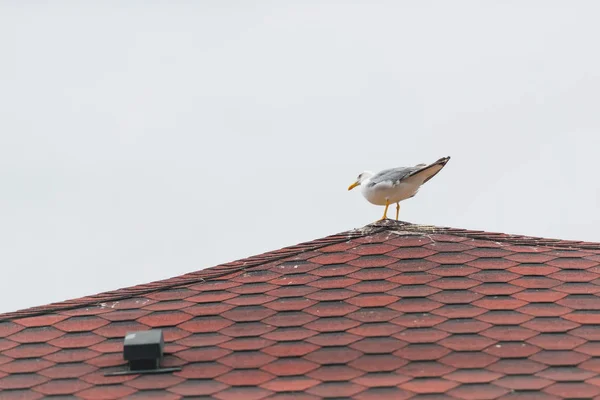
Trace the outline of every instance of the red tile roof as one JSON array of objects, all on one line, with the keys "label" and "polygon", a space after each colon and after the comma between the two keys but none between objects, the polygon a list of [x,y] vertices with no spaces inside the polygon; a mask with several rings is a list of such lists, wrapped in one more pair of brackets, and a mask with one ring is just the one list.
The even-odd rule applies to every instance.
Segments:
[{"label": "red tile roof", "polygon": [[[389,221],[162,281],[55,304],[0,315],[0,399],[34,399],[68,394],[83,399],[179,399],[186,396],[228,399],[409,398],[421,393],[442,399],[514,399],[595,398],[600,392],[600,244],[546,239],[415,225]],[[107,372],[123,370],[122,345],[126,332],[160,327],[165,332],[166,354],[162,366],[182,366],[181,371],[156,375],[104,376]]]}]

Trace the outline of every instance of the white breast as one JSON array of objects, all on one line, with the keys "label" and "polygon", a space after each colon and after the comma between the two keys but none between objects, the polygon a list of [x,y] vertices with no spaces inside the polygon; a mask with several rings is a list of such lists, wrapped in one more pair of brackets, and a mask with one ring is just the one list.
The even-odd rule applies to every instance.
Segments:
[{"label": "white breast", "polygon": [[365,183],[362,187],[362,195],[371,203],[377,205],[385,205],[386,201],[392,204],[409,198],[415,195],[422,183],[420,180],[408,179],[393,186],[391,182],[382,182],[370,187]]}]

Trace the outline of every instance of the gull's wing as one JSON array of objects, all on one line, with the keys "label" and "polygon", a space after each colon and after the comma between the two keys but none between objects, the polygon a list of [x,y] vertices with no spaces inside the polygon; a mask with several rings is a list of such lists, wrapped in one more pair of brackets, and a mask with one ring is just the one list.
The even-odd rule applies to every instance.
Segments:
[{"label": "gull's wing", "polygon": [[383,170],[374,175],[370,180],[368,186],[374,186],[385,182],[394,185],[411,177],[422,177],[422,183],[425,183],[438,173],[445,165],[449,161],[450,157],[444,157],[429,165],[421,164],[414,167],[401,167]]},{"label": "gull's wing", "polygon": [[382,183],[395,184],[405,179],[418,169],[417,167],[399,167],[383,170],[377,173],[372,177],[370,179],[368,186],[375,186]]}]

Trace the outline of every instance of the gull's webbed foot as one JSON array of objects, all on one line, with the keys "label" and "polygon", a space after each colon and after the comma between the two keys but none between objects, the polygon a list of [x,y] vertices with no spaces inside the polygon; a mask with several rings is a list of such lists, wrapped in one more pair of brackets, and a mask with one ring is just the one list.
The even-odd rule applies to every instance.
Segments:
[{"label": "gull's webbed foot", "polygon": [[386,200],[386,205],[384,211],[383,217],[380,220],[380,221],[388,219],[387,218],[387,213],[389,205],[389,201]]}]

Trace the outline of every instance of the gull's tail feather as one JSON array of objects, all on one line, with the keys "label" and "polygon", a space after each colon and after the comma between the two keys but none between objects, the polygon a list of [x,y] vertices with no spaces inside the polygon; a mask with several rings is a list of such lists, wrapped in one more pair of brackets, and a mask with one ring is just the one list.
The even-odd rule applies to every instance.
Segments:
[{"label": "gull's tail feather", "polygon": [[443,157],[431,164],[423,167],[410,174],[412,176],[421,175],[422,173],[425,177],[422,183],[425,183],[436,175],[446,164],[450,159],[449,155],[448,157]]}]

